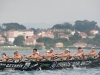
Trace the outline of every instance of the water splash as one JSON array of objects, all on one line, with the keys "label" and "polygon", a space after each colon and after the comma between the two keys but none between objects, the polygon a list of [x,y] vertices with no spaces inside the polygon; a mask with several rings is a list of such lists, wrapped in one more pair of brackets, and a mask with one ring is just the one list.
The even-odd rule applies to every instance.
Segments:
[{"label": "water splash", "polygon": [[47,70],[33,71],[0,71],[0,75],[100,75],[100,68],[87,69],[83,68],[76,68],[74,69],[69,69],[65,70],[67,69],[57,70]]}]

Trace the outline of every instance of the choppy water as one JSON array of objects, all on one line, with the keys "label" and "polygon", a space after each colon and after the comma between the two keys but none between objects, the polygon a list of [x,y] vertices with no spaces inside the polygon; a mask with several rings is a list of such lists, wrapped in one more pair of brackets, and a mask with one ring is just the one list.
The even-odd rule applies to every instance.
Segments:
[{"label": "choppy water", "polygon": [[100,68],[96,69],[85,69],[79,68],[77,69],[76,67],[75,69],[71,69],[65,70],[66,69],[58,70],[48,70],[34,71],[0,71],[0,75],[100,75]]},{"label": "choppy water", "polygon": [[[55,70],[48,70],[34,71],[18,71],[10,70],[4,71],[0,71],[0,75],[100,75],[100,68],[92,68],[88,69],[84,68],[75,68],[73,69],[69,69]],[[14,51],[9,50],[3,51],[5,50],[1,50],[0,53],[1,55],[1,53],[5,53],[9,55],[13,55],[13,53]],[[27,55],[32,53],[32,51],[30,50],[26,50],[22,51],[18,51],[22,54],[23,54]],[[61,50],[55,50],[54,53],[62,52],[61,51]],[[40,53],[44,53],[47,51],[43,50],[45,51],[39,50]],[[77,50],[71,50],[71,53],[77,52]],[[87,52],[91,50],[89,50],[84,50],[84,52]],[[100,50],[96,50],[97,54],[99,51]]]}]

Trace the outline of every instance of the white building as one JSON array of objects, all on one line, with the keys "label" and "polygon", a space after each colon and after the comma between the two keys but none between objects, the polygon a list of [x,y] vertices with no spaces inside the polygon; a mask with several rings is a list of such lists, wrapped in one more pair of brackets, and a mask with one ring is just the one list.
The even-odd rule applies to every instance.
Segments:
[{"label": "white building", "polygon": [[23,29],[25,30],[10,30],[6,32],[6,36],[8,40],[8,42],[13,43],[13,41],[16,39],[14,38],[21,35],[24,36],[25,39],[27,36],[34,36],[34,34],[33,30]]}]

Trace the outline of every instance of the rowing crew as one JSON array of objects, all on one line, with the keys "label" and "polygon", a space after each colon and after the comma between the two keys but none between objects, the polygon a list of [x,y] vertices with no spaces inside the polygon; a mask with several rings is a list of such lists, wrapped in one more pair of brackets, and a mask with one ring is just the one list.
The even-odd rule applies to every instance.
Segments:
[{"label": "rowing crew", "polygon": [[69,50],[67,49],[63,52],[55,54],[53,53],[53,49],[52,49],[48,51],[44,54],[38,54],[40,53],[36,50],[38,49],[33,49],[33,53],[27,56],[25,55],[21,55],[18,51],[14,52],[14,55],[12,56],[7,56],[4,52],[2,55],[1,61],[4,62],[6,62],[10,60],[8,59],[13,59],[18,62],[22,61],[23,57],[24,58],[30,59],[36,61],[49,60],[55,60],[60,58],[64,60],[66,60],[79,59],[84,60],[88,58],[100,58],[100,51],[97,56],[96,54],[94,46],[91,51],[87,53],[84,53],[81,47],[79,47],[77,53],[71,54]]}]

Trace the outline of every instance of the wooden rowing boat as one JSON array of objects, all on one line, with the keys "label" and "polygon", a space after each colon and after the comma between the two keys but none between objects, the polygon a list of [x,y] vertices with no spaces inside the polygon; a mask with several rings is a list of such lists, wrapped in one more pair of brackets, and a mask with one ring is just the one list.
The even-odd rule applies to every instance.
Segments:
[{"label": "wooden rowing boat", "polygon": [[29,61],[17,62],[0,62],[0,70],[9,70],[7,69],[16,70],[22,70],[23,72],[23,70],[27,71],[34,70],[52,70],[57,69],[61,69],[65,68],[63,69],[69,68],[78,67],[82,68],[83,67],[89,68],[100,67],[100,59],[89,59],[85,60],[70,60],[56,61],[40,61],[42,62],[36,61],[31,61],[27,60]]}]

